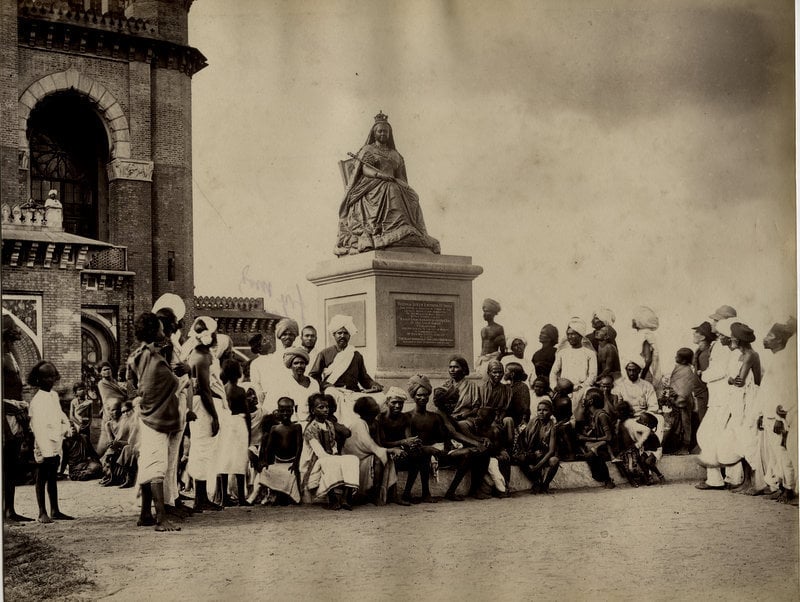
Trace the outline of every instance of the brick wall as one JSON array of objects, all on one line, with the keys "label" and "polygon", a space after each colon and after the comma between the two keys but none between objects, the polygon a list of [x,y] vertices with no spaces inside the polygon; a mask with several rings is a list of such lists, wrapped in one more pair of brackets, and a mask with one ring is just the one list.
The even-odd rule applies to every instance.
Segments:
[{"label": "brick wall", "polygon": [[72,383],[81,378],[81,345],[80,316],[81,296],[80,273],[73,269],[34,267],[17,268],[3,265],[3,292],[8,293],[18,293],[37,294],[42,296],[43,332],[42,350],[44,359],[52,361],[60,372],[61,380],[55,387],[61,396],[70,395]]},{"label": "brick wall", "polygon": [[15,2],[0,1],[0,201],[18,201],[18,123],[17,112],[18,88],[16,68],[17,60],[17,10]]},{"label": "brick wall", "polygon": [[135,0],[131,6],[126,10],[126,15],[146,19],[157,29],[159,37],[183,45],[188,44],[188,10],[184,8],[185,0]]},{"label": "brick wall", "polygon": [[[186,300],[188,306],[194,295],[192,209],[191,144],[191,79],[188,75],[172,70],[157,69],[152,72],[151,87],[153,96],[152,115],[153,134],[152,141],[154,168],[152,208],[153,228],[152,242],[153,248],[152,276],[154,299],[166,292],[174,292]],[[175,253],[175,280],[169,281],[167,272],[169,252]]]},{"label": "brick wall", "polygon": [[136,345],[133,328],[136,315],[133,303],[133,284],[130,277],[126,279],[122,286],[118,288],[108,287],[96,290],[83,290],[81,299],[83,307],[104,308],[112,308],[116,310],[118,321],[118,345],[117,352],[120,362],[124,362]]}]

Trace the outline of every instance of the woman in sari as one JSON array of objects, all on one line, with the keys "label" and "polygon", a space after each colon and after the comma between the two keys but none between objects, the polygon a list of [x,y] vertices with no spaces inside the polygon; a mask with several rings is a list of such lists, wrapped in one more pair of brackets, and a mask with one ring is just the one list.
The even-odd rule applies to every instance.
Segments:
[{"label": "woman in sari", "polygon": [[99,456],[103,455],[111,441],[108,429],[108,424],[111,419],[113,407],[120,408],[121,404],[127,397],[125,386],[120,385],[114,377],[114,371],[110,363],[106,361],[101,363],[99,367],[100,380],[98,381],[97,386],[102,401],[103,415],[100,437],[97,446],[97,452]]},{"label": "woman in sari", "polygon": [[466,378],[470,372],[469,364],[463,356],[455,355],[450,358],[448,369],[448,373],[450,377],[443,385],[444,389],[454,389],[458,397],[458,401],[452,413],[454,420],[462,420],[470,416],[477,407],[479,407],[481,399],[481,392],[479,384],[475,381]]},{"label": "woman in sari", "polygon": [[334,253],[339,256],[395,246],[428,248],[435,253],[440,253],[438,240],[428,236],[416,192],[408,186],[404,159],[396,150],[392,130],[387,116],[380,112],[376,117],[365,144],[358,153],[357,163],[339,210],[339,222],[337,243]]}]

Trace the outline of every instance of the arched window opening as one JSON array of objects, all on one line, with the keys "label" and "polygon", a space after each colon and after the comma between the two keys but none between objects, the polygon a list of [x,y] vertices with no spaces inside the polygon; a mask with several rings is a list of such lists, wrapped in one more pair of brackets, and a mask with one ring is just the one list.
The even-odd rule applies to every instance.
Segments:
[{"label": "arched window opening", "polygon": [[52,94],[41,100],[31,112],[28,122],[28,135],[30,146],[31,197],[39,201],[46,199],[50,189],[57,190],[63,206],[63,225],[66,232],[101,240],[108,240],[107,209],[108,185],[105,169],[109,159],[108,138],[100,118],[85,97],[73,91],[66,91]]}]

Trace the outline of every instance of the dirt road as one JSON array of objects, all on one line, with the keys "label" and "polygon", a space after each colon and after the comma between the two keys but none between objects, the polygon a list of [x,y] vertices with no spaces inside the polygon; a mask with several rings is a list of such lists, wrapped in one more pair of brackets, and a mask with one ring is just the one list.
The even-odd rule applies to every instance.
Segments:
[{"label": "dirt road", "polygon": [[[180,533],[162,534],[134,526],[137,504],[130,490],[102,489],[95,483],[59,482],[63,510],[79,517],[75,522],[16,527],[60,549],[69,549],[84,560],[96,584],[78,595],[85,599],[124,600],[221,600],[244,599],[406,600],[411,598],[445,600],[558,600],[795,600],[798,593],[798,508],[724,492],[702,492],[685,483],[637,489],[567,491],[548,496],[517,495],[511,499],[438,503],[414,506],[360,507],[351,512],[330,512],[321,507],[232,509],[187,519]],[[33,489],[25,486],[18,492],[18,510],[34,516]]]}]

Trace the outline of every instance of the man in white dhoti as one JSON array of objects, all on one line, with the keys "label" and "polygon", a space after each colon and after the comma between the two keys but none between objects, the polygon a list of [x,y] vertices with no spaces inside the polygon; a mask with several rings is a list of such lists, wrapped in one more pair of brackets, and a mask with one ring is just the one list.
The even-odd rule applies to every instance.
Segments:
[{"label": "man in white dhoti", "polygon": [[702,373],[703,380],[707,385],[709,393],[708,409],[697,431],[697,443],[701,450],[699,462],[706,467],[706,480],[696,485],[698,489],[704,490],[725,489],[725,484],[717,455],[717,449],[721,435],[730,416],[728,397],[730,390],[728,383],[728,365],[731,358],[730,338],[720,333],[720,325],[722,330],[729,329],[731,321],[737,314],[735,309],[724,304],[710,316],[712,331],[720,335],[717,340],[711,343],[708,368]]}]

